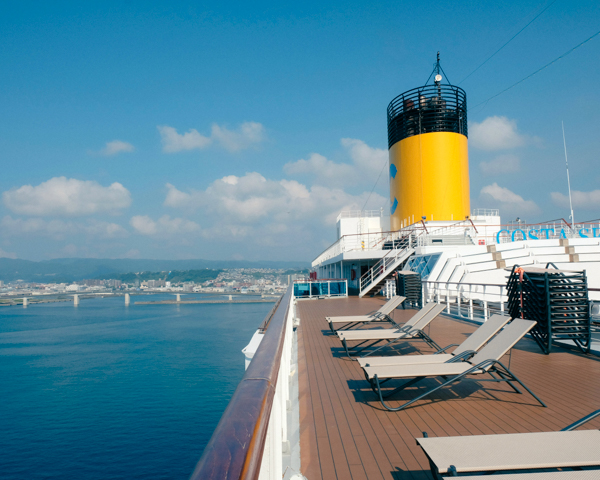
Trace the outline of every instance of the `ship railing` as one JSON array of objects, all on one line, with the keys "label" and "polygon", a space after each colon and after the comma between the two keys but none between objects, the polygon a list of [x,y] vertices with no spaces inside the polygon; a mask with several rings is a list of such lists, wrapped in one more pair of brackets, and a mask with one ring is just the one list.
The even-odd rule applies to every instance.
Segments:
[{"label": "ship railing", "polygon": [[433,302],[446,305],[445,314],[463,319],[485,321],[493,314],[505,314],[506,305],[508,300],[506,285],[496,284],[466,283],[456,282],[443,282],[422,280],[423,298],[425,302]]},{"label": "ship railing", "polygon": [[462,235],[467,236],[467,234],[471,236],[477,234],[477,229],[471,220],[463,220],[446,226],[440,227],[434,230],[428,231],[426,235],[421,237],[424,239],[430,237],[443,236],[455,236]]},{"label": "ship railing", "polygon": [[383,275],[387,273],[392,269],[397,267],[398,259],[408,250],[418,246],[419,236],[424,235],[426,231],[421,224],[415,224],[414,226],[408,227],[393,233],[394,235],[390,237],[394,248],[390,249],[388,253],[372,266],[366,273],[362,275],[359,281],[359,287],[361,292]]},{"label": "ship railing", "polygon": [[290,431],[287,422],[288,406],[290,398],[290,377],[293,367],[296,372],[296,367],[292,365],[292,349],[295,309],[292,293],[294,287],[290,286],[274,311],[270,313],[270,321],[262,323],[266,329],[256,352],[222,416],[192,475],[190,480],[225,479],[229,480],[248,479],[274,480],[283,478],[283,453],[289,446]]},{"label": "ship railing", "polygon": [[337,221],[343,218],[364,218],[383,217],[383,209],[378,210],[357,210],[341,211],[336,220]]},{"label": "ship railing", "polygon": [[500,216],[499,209],[494,209],[478,208],[473,210],[472,215],[473,216],[485,216],[498,217]]},{"label": "ship railing", "polygon": [[314,267],[321,264],[325,261],[335,257],[346,252],[364,250],[381,250],[386,242],[391,241],[398,236],[398,232],[373,232],[371,233],[366,233],[345,235],[341,237],[313,260],[312,265]]}]

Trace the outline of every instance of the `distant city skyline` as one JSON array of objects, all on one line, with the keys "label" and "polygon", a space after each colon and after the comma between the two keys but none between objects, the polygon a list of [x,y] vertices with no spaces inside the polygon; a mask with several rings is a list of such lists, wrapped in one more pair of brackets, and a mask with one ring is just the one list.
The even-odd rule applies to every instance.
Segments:
[{"label": "distant city skyline", "polygon": [[[569,216],[561,121],[564,121],[576,221],[600,218],[598,155],[600,148],[600,94],[596,85],[600,72],[600,37],[596,37],[536,75],[495,98],[489,99],[571,49],[599,31],[600,9],[598,2],[547,2],[391,2],[372,5],[356,2],[319,2],[290,5],[268,2],[202,6],[194,3],[77,4],[1,5],[0,152],[3,167],[0,179],[0,257],[40,260],[69,257],[310,261],[335,240],[335,218],[341,210],[389,209],[385,108],[396,95],[425,83],[439,50],[448,81],[465,89],[468,95],[471,208],[499,208],[504,222],[520,218],[532,222]],[[516,33],[516,37],[491,58]]]}]

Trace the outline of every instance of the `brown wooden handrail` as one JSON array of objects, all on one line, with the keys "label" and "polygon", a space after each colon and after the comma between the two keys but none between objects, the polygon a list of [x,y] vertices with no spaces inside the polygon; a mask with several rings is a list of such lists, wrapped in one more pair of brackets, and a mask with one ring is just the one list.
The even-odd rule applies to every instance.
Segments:
[{"label": "brown wooden handrail", "polygon": [[282,298],[268,325],[266,332],[250,364],[234,393],[199,461],[189,480],[215,479],[222,480],[253,480],[258,479],[280,365],[283,348],[288,310],[291,300],[293,288],[291,285]]}]

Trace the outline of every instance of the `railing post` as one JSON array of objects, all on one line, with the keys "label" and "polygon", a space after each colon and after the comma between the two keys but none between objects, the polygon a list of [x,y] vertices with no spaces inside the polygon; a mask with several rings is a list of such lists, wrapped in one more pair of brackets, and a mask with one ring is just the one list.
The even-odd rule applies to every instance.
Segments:
[{"label": "railing post", "polygon": [[500,301],[501,313],[504,313],[505,309],[504,307],[503,294],[503,286],[500,286]]},{"label": "railing post", "polygon": [[472,286],[473,285],[469,284],[469,317],[472,321],[474,317],[473,310],[472,289]]},{"label": "railing post", "polygon": [[449,285],[446,281],[446,297],[447,309],[447,313],[450,314],[450,296],[449,289]]},{"label": "railing post", "polygon": [[457,307],[458,312],[458,316],[460,317],[462,316],[461,311],[461,303],[460,288],[458,285],[456,288]]},{"label": "railing post", "polygon": [[486,292],[486,286],[484,283],[483,288],[483,295],[484,315],[484,322],[488,320],[488,306]]}]

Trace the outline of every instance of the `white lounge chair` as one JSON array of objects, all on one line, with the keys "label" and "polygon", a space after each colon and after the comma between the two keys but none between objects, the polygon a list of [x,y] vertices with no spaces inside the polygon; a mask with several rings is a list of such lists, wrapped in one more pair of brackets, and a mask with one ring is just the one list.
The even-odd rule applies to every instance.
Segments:
[{"label": "white lounge chair", "polygon": [[[386,342],[385,344],[370,352],[366,356],[376,352],[386,347],[403,340],[423,340],[436,349],[441,348],[422,330],[444,310],[445,306],[442,304],[428,303],[401,327],[389,329],[366,329],[347,331],[338,331],[337,333],[345,349],[348,356],[355,355],[382,342]],[[358,341],[358,344],[351,347],[348,346],[348,341]],[[367,345],[359,349],[365,342]]]},{"label": "white lounge chair", "polygon": [[[547,406],[507,368],[500,360],[537,322],[520,319],[515,319],[507,326],[470,360],[456,363],[397,365],[388,365],[364,367],[365,376],[370,383],[373,390],[377,393],[384,408],[391,411],[399,411],[445,386],[461,380],[470,375],[488,374],[493,378],[485,380],[499,382],[505,381],[518,393],[522,393],[512,382],[518,383],[530,393],[543,407]],[[398,407],[394,408],[386,404],[384,399],[397,392],[405,389],[428,377],[451,377],[446,381]],[[411,379],[399,387],[384,395],[381,388],[381,384],[393,379]]]},{"label": "white lounge chair", "polygon": [[[469,474],[468,480],[550,480],[595,480],[600,478],[600,469],[582,470],[580,468],[600,467],[600,451],[598,447],[600,440],[600,432],[596,430],[579,432],[573,431],[593,419],[600,416],[600,409],[585,416],[558,432],[551,432],[430,438],[423,432],[425,438],[416,438],[417,444],[421,446],[429,461],[433,478],[437,480],[443,474],[450,474],[453,478],[463,473]],[[492,472],[504,471],[511,473],[496,475],[470,475],[481,471]],[[562,471],[526,471],[533,469],[537,470],[561,467]],[[574,468],[578,470],[563,470],[567,468]],[[522,473],[513,473],[519,469]]]},{"label": "white lounge chair", "polygon": [[[498,476],[473,477],[469,476],[469,480],[476,478],[496,479],[505,477],[510,479],[519,478],[523,480],[555,479],[600,479],[600,470],[527,473],[522,470],[561,468],[574,468],[600,466],[600,431],[596,430],[575,431],[541,432],[514,434],[482,435],[454,437],[420,438],[416,439],[429,459],[432,473],[436,479],[445,474],[453,476],[475,472],[508,472],[517,470],[522,472]],[[578,475],[584,472],[593,476]]]},{"label": "white lounge chair", "polygon": [[[432,354],[424,355],[399,355],[375,357],[371,356],[358,358],[357,361],[361,367],[387,365],[403,365],[437,363],[450,363],[462,361],[467,359],[473,355],[497,333],[503,327],[509,322],[510,317],[499,315],[493,315],[459,345],[455,344],[449,345],[439,350]],[[453,352],[448,354],[443,352],[454,346],[458,347]]]},{"label": "white lounge chair", "polygon": [[383,305],[377,311],[371,312],[365,315],[353,316],[339,316],[325,317],[329,324],[330,329],[334,332],[344,327],[380,321],[395,323],[389,315],[407,298],[402,296],[394,296]]}]

